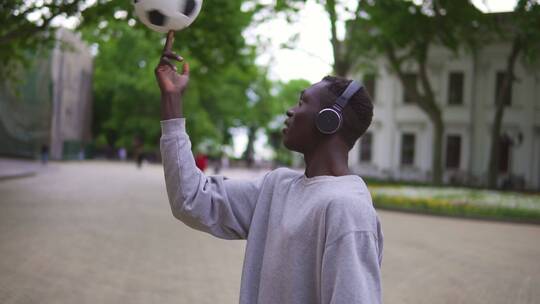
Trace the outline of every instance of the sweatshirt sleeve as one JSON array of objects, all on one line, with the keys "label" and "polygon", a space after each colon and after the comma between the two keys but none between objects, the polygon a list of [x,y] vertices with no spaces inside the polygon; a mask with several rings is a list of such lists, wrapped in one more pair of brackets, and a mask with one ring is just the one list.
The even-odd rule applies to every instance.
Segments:
[{"label": "sweatshirt sleeve", "polygon": [[381,282],[379,245],[374,233],[370,231],[354,231],[344,235],[332,243],[326,246],[323,257],[322,270],[321,295],[322,303],[337,304],[354,304],[358,303],[375,304],[381,303]]},{"label": "sweatshirt sleeve", "polygon": [[206,176],[196,167],[191,148],[191,142],[185,130],[185,118],[161,121],[162,133],[160,143],[167,193],[173,215],[187,225],[195,229],[203,231],[224,239],[243,239],[247,237],[256,202],[265,177],[250,181],[236,181],[227,179],[221,176]]}]

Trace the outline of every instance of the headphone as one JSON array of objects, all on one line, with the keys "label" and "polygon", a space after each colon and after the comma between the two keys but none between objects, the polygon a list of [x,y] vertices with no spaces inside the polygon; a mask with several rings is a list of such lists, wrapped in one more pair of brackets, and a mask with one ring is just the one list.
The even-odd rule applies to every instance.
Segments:
[{"label": "headphone", "polygon": [[342,112],[345,107],[352,96],[361,89],[363,85],[357,81],[353,80],[347,87],[343,94],[339,96],[334,105],[330,107],[321,110],[318,114],[316,118],[316,125],[319,131],[324,134],[333,134],[337,132],[341,126],[343,122]]}]

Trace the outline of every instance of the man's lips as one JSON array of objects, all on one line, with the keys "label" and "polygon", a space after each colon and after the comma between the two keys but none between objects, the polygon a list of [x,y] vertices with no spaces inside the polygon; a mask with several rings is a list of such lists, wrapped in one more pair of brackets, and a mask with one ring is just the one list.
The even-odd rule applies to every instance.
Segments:
[{"label": "man's lips", "polygon": [[282,130],[282,133],[285,133],[283,134],[287,133],[289,126],[289,121],[287,120],[284,122],[285,126]]}]

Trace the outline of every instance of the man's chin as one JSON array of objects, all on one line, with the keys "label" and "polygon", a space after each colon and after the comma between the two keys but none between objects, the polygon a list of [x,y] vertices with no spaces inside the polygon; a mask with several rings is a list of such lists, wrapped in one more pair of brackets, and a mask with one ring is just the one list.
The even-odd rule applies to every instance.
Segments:
[{"label": "man's chin", "polygon": [[290,150],[289,144],[287,139],[285,135],[282,139],[282,143],[284,147]]},{"label": "man's chin", "polygon": [[285,136],[283,139],[283,143],[284,147],[291,151],[295,152],[299,152],[300,151],[296,148],[294,146],[291,142],[292,141]]},{"label": "man's chin", "polygon": [[285,148],[289,149],[287,150],[292,150],[291,147],[290,142],[287,137],[287,136],[286,134],[283,138],[282,142]]}]

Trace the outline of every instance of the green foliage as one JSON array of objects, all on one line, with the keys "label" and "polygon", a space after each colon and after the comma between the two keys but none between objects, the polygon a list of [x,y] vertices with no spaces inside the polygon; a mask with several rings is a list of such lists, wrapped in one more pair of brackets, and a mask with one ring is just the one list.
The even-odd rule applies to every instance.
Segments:
[{"label": "green foliage", "polygon": [[278,116],[274,116],[274,120],[267,124],[265,130],[266,134],[269,139],[269,143],[275,153],[274,157],[274,161],[281,165],[292,166],[293,153],[284,147],[282,141],[282,130],[286,111],[297,103],[300,95],[301,91],[307,88],[311,85],[307,80],[301,79],[295,79],[285,83],[281,82],[276,83],[274,88],[276,94],[272,103],[274,113],[278,114]]},{"label": "green foliage", "polygon": [[276,98],[279,99],[275,106],[279,107],[279,110],[283,112],[297,103],[299,99],[301,91],[311,86],[310,82],[304,79],[293,79],[286,83],[282,82],[278,83],[276,87],[278,93]]},{"label": "green foliage", "polygon": [[[67,0],[33,1],[11,0],[1,0],[0,5],[0,50],[0,78],[15,78],[14,72],[21,66],[28,67],[28,64],[32,62],[32,57],[29,55],[28,50],[45,49],[53,45],[54,41],[56,27],[52,25],[52,21],[57,17],[61,15],[67,17],[78,16],[87,9],[87,1],[83,0]],[[111,0],[98,0],[92,5],[95,7],[100,7]],[[87,20],[92,20],[90,15]]]},{"label": "green foliage", "polygon": [[[160,132],[159,123],[160,117],[159,90],[157,86],[153,71],[159,60],[164,36],[151,31],[129,17],[114,18],[116,12],[131,11],[131,5],[128,1],[109,6],[106,14],[103,7],[88,10],[87,15],[92,17],[92,22],[84,23],[82,29],[84,38],[99,49],[95,59],[94,90],[94,133],[98,136],[104,133],[110,145],[130,147],[134,136],[142,137],[147,149],[157,148]],[[190,86],[184,99],[184,112],[187,118],[187,123],[194,146],[206,139],[221,142],[223,131],[233,124],[233,117],[238,117],[246,102],[245,92],[252,78],[250,72],[254,70],[251,50],[245,45],[241,33],[249,23],[251,13],[243,13],[239,8],[241,1],[230,1],[220,6],[206,5],[199,18],[190,29],[177,34],[174,49],[188,61],[192,70]],[[227,18],[222,17],[228,13],[232,14]]]},{"label": "green foliage", "polygon": [[154,80],[148,76],[153,74],[153,66],[157,61],[150,58],[159,58],[159,52],[142,31],[133,30],[124,22],[111,22],[107,33],[101,36],[96,35],[94,42],[99,43],[99,55],[95,58],[94,67],[94,85],[93,89],[94,101],[94,133],[97,137],[103,134],[111,146],[118,142],[124,147],[128,142],[131,146],[132,137],[136,135],[155,140],[159,134],[159,129],[154,125],[159,123],[159,96],[154,87]]},{"label": "green foliage", "polygon": [[425,0],[418,4],[412,1],[392,0],[381,0],[367,3],[362,9],[369,17],[364,23],[372,39],[372,46],[378,47],[382,51],[386,51],[389,45],[397,49],[404,49],[408,51],[408,55],[413,59],[424,54],[418,54],[423,50],[425,45],[435,43],[455,51],[466,42],[474,42],[476,31],[480,26],[485,16],[467,0],[453,0],[437,1]]},{"label": "green foliage", "polygon": [[[244,10],[240,8],[245,0],[224,1],[217,5],[206,1],[199,17],[189,29],[177,33],[174,50],[185,58],[191,68],[190,84],[184,99],[184,110],[191,139],[195,149],[204,145],[206,152],[218,154],[222,145],[231,144],[231,136],[228,132],[230,127],[247,126],[255,130],[268,124],[281,108],[275,106],[271,91],[274,84],[266,78],[266,70],[255,66],[255,48],[245,44],[242,33],[251,22],[255,10]],[[159,91],[154,78],[153,70],[159,59],[164,40],[162,35],[151,31],[131,17],[129,1],[115,2],[103,7],[94,7],[85,11],[85,18],[92,21],[82,23],[83,37],[99,50],[95,62],[94,93],[95,114],[94,131],[96,135],[104,134],[110,145],[130,147],[134,136],[142,137],[147,148],[156,148],[159,135]],[[118,14],[125,11],[130,13]]]},{"label": "green foliage", "polygon": [[[508,24],[498,24],[499,33],[503,39],[511,40],[517,38],[521,46],[521,51],[526,62],[526,64],[534,64],[538,62],[538,57],[540,53],[540,3],[536,0],[519,0],[513,12]],[[511,31],[505,31],[505,28],[509,27],[510,24]]]}]

